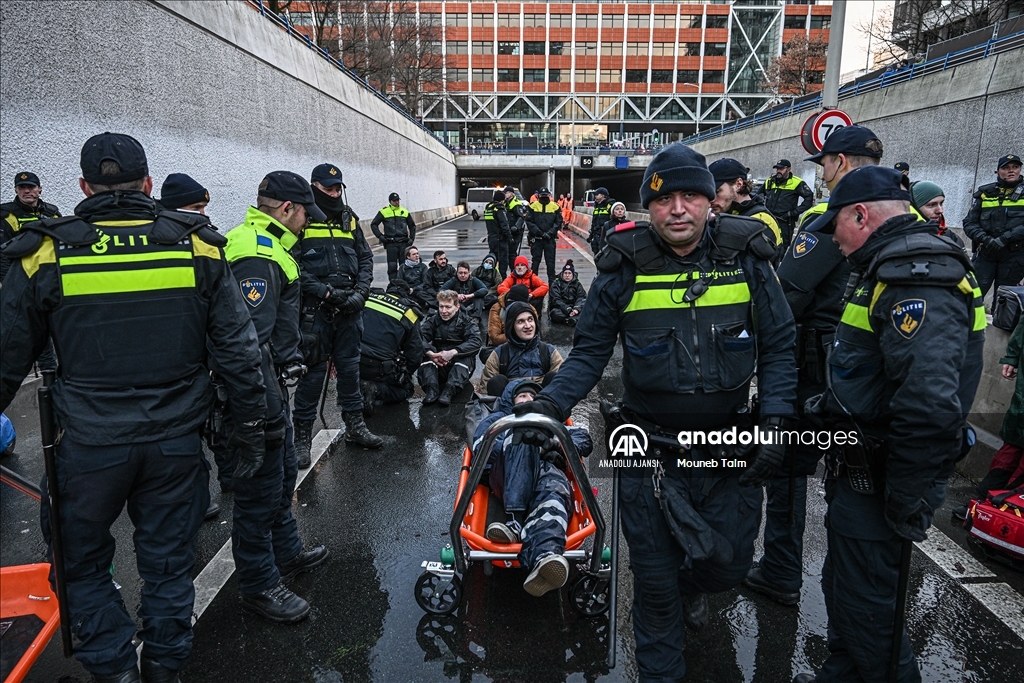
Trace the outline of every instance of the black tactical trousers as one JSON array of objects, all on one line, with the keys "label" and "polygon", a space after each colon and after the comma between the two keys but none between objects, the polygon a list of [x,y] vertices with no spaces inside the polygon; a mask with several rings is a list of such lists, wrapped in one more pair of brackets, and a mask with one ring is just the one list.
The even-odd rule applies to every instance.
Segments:
[{"label": "black tactical trousers", "polygon": [[554,282],[555,276],[555,251],[556,245],[554,236],[551,238],[538,238],[532,241],[531,245],[532,263],[532,269],[535,274],[540,273],[539,268],[542,256],[546,262],[548,279],[548,283]]}]

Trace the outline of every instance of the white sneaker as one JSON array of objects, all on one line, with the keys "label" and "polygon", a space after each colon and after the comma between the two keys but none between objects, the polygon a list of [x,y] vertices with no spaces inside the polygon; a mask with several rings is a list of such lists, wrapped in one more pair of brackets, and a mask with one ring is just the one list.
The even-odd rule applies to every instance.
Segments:
[{"label": "white sneaker", "polygon": [[542,558],[527,578],[524,584],[524,589],[531,595],[539,597],[552,590],[558,589],[565,585],[568,577],[569,567],[567,560],[561,555],[552,554]]},{"label": "white sneaker", "polygon": [[498,522],[493,523],[488,526],[486,532],[486,538],[497,543],[506,544],[520,543],[521,526],[516,520],[510,520],[507,524]]}]

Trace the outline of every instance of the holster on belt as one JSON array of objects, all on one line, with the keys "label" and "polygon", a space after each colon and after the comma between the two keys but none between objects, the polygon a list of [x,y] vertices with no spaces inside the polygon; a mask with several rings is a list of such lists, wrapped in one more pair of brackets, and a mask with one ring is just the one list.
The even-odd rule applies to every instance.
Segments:
[{"label": "holster on belt", "polygon": [[204,425],[204,434],[207,440],[208,445],[213,446],[218,444],[220,436],[223,430],[223,420],[228,399],[228,395],[226,385],[217,375],[212,375],[211,379],[214,396],[214,401],[209,415]]},{"label": "holster on belt", "polygon": [[800,381],[812,384],[821,384],[825,382],[826,362],[826,354],[823,342],[827,334],[819,330],[797,325],[797,353],[796,357]]}]

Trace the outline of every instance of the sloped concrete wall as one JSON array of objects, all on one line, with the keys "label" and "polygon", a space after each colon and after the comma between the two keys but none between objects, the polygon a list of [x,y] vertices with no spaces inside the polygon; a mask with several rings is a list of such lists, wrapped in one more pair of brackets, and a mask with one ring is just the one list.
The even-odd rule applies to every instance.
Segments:
[{"label": "sloped concrete wall", "polygon": [[[891,166],[902,160],[911,165],[911,180],[932,180],[944,188],[947,223],[959,227],[970,206],[971,196],[977,185],[994,181],[997,158],[1011,152],[1022,155],[1021,114],[1024,104],[1024,48],[1008,52],[839,102],[856,123],[871,128],[884,143],[883,164]],[[807,156],[798,139],[800,127],[809,114],[803,113],[694,145],[710,162],[722,157],[734,157],[744,162],[756,177],[767,177],[778,158],[787,158],[794,163],[794,173],[812,184],[816,166],[802,160]]]},{"label": "sloped concrete wall", "polygon": [[350,204],[363,219],[371,219],[393,190],[402,194],[403,204],[415,213],[458,204],[457,174],[452,153],[442,144],[243,3],[220,0],[184,1],[159,0],[23,1],[0,3],[0,103],[0,196],[7,202],[13,195],[12,178],[20,170],[32,170],[42,178],[44,198],[68,213],[82,198],[78,185],[81,143],[94,134],[106,131],[130,133],[145,146],[157,194],[168,173],[188,172],[211,191],[210,217],[223,231],[239,223],[255,197],[259,180],[271,170],[292,170],[307,178],[313,166],[328,160],[343,169]]}]

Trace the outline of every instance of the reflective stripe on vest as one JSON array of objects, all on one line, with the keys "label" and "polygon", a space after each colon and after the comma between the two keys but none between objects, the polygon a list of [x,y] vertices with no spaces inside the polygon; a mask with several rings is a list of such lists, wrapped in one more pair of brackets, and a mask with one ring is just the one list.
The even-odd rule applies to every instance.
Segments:
[{"label": "reflective stripe on vest", "polygon": [[[708,285],[707,291],[691,302],[683,301],[689,286],[681,286],[696,278],[694,273],[684,273],[677,275],[636,275],[633,295],[623,313],[647,310],[669,309],[733,305],[750,303],[750,289],[739,270],[728,272],[715,271],[711,273],[703,273],[704,278],[711,278],[712,284]],[[716,284],[715,280],[725,280]]]},{"label": "reflective stripe on vest", "polygon": [[403,318],[405,311],[376,296],[372,296],[366,301],[365,308],[375,310],[396,320],[400,320]]},{"label": "reflective stripe on vest", "polygon": [[780,184],[774,177],[768,178],[765,182],[765,189],[770,191],[773,190],[782,190],[793,191],[797,189],[802,181],[802,179],[791,174],[788,179],[783,183]]},{"label": "reflective stripe on vest", "polygon": [[396,217],[405,218],[409,216],[408,210],[403,207],[394,207],[389,204],[380,210],[382,217],[386,219]]},{"label": "reflective stripe on vest", "polygon": [[536,212],[543,213],[556,213],[560,211],[557,203],[549,201],[547,205],[542,205],[539,201],[530,204],[530,209]]},{"label": "reflective stripe on vest", "polygon": [[228,243],[225,248],[225,254],[228,261],[233,262],[249,257],[259,257],[274,261],[283,271],[289,283],[293,282],[299,278],[298,264],[288,251],[298,241],[297,237],[268,215],[254,208],[250,207],[247,213],[245,222],[228,232],[227,237]]},{"label": "reflective stripe on vest", "polygon": [[331,226],[323,223],[311,223],[303,233],[303,239],[327,238],[331,237],[354,240],[353,232],[343,230],[338,227]]}]

